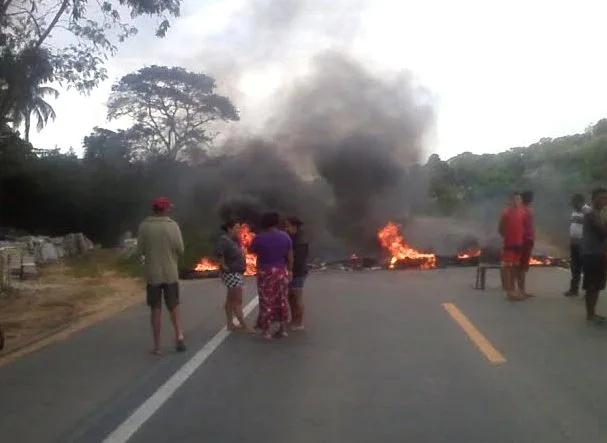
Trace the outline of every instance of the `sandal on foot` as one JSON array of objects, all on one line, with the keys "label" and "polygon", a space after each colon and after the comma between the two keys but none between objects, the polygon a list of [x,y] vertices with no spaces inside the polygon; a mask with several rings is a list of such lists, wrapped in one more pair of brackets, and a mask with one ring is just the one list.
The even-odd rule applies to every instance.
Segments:
[{"label": "sandal on foot", "polygon": [[185,352],[187,349],[183,337],[182,339],[178,339],[176,343],[176,351],[179,352]]}]

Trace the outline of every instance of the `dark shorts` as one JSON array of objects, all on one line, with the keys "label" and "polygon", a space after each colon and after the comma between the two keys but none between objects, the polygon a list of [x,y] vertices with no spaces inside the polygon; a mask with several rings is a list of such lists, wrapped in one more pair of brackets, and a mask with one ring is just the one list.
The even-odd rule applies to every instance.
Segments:
[{"label": "dark shorts", "polygon": [[161,307],[163,297],[167,309],[172,310],[179,305],[179,283],[174,283],[168,284],[153,285],[147,285],[147,305],[153,309],[160,309]]},{"label": "dark shorts", "polygon": [[289,285],[290,289],[303,289],[306,278],[306,276],[295,276],[297,277],[293,277]]},{"label": "dark shorts", "polygon": [[582,258],[583,280],[583,290],[600,291],[605,289],[607,281],[607,258],[603,255],[584,255]]}]

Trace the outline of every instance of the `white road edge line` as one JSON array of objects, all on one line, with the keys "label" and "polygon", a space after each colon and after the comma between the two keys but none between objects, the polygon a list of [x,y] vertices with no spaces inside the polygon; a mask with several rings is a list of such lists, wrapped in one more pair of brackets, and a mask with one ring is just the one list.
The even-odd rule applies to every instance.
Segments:
[{"label": "white road edge line", "polygon": [[[209,341],[187,362],[178,370],[153,394],[140,406],[119,426],[107,437],[103,441],[103,443],[126,443],[158,410],[163,405],[209,357],[231,333],[224,327]],[[256,297],[243,309],[245,317],[258,306],[258,298]]]}]

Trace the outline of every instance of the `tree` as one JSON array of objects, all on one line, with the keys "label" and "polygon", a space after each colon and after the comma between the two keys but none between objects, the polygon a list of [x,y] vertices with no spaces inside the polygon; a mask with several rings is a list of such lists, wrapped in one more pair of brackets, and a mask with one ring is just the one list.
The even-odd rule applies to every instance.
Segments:
[{"label": "tree", "polygon": [[[181,0],[0,0],[0,64],[4,67],[18,61],[27,63],[32,53],[38,61],[44,59],[52,69],[34,83],[29,75],[24,79],[32,84],[39,85],[47,81],[54,81],[87,93],[107,77],[104,64],[108,56],[115,55],[116,45],[137,32],[131,20],[143,15],[159,17],[156,35],[163,38],[169,27],[168,16],[179,16]],[[4,123],[19,97],[19,89],[13,90],[14,82],[9,82],[0,72],[0,83],[2,94],[0,98],[0,124]],[[124,20],[118,8],[126,8],[130,13],[130,20]],[[56,33],[60,38],[48,43]],[[57,45],[57,41],[66,41],[69,43]],[[24,72],[24,65],[16,72]]]},{"label": "tree", "polygon": [[27,48],[17,53],[11,48],[3,48],[0,54],[0,126],[12,121],[15,126],[15,118],[19,119],[27,112],[27,108],[31,109],[31,104],[38,88],[43,84],[53,80],[53,68],[50,58],[50,53],[44,48]]},{"label": "tree", "polygon": [[43,99],[48,95],[58,98],[59,93],[52,87],[35,85],[28,94],[24,94],[19,97],[19,101],[14,105],[12,122],[15,128],[24,122],[25,140],[29,142],[29,138],[32,114],[36,117],[37,123],[36,128],[40,132],[47,123],[50,117],[53,121],[56,117],[56,114],[52,106]]},{"label": "tree", "polygon": [[95,127],[92,133],[84,138],[83,144],[84,148],[84,163],[89,164],[96,163],[110,166],[117,169],[130,164],[132,157],[131,152],[126,135],[124,131],[113,131],[103,128]]},{"label": "tree", "polygon": [[432,154],[429,158],[426,167],[430,177],[429,184],[429,194],[434,203],[436,209],[441,213],[447,215],[451,214],[457,207],[461,198],[461,191],[460,186],[456,179],[454,171],[447,162],[442,161],[437,154]]},{"label": "tree", "polygon": [[142,156],[158,157],[175,160],[188,149],[198,148],[211,142],[215,135],[209,131],[209,123],[216,121],[239,121],[238,112],[229,99],[215,92],[216,86],[214,79],[204,74],[189,72],[182,68],[153,65],[124,76],[113,88],[108,104],[108,119],[128,117],[135,122],[128,132],[135,151]]},{"label": "tree", "polygon": [[607,119],[603,119],[599,120],[592,128],[592,133],[597,136],[606,134],[607,132]]}]

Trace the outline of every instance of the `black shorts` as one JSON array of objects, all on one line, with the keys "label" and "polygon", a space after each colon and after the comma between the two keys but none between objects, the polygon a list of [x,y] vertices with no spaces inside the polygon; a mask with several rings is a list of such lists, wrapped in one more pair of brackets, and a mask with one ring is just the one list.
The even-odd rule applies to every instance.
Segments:
[{"label": "black shorts", "polygon": [[147,284],[147,305],[153,309],[160,309],[163,296],[167,309],[172,310],[179,305],[179,283],[173,283],[169,284],[163,283],[164,284],[153,285]]},{"label": "black shorts", "polygon": [[582,257],[583,279],[583,290],[600,291],[606,289],[607,277],[607,258],[603,255],[585,255]]}]

